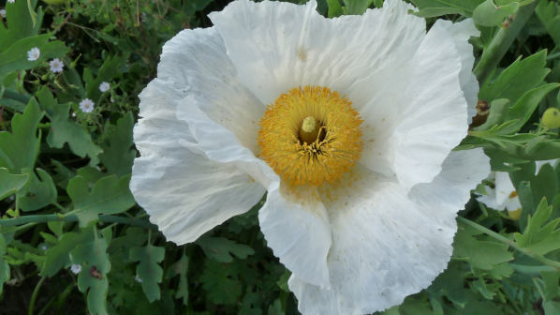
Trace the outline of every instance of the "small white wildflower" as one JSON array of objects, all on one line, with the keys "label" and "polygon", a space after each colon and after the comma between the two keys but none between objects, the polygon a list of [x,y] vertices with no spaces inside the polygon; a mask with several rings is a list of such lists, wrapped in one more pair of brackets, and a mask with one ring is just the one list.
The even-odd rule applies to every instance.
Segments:
[{"label": "small white wildflower", "polygon": [[105,92],[106,92],[110,89],[110,85],[109,83],[104,81],[105,82],[102,82],[99,86],[99,90],[104,93]]},{"label": "small white wildflower", "polygon": [[139,282],[137,283],[142,283],[143,281],[137,274],[135,277],[135,281]]},{"label": "small white wildflower", "polygon": [[47,246],[43,244],[43,245],[40,246],[41,250],[46,251],[47,250]]},{"label": "small white wildflower", "polygon": [[56,58],[49,62],[50,70],[54,73],[61,73],[63,70],[64,64],[60,59]]},{"label": "small white wildflower", "polygon": [[93,111],[95,105],[93,101],[87,98],[84,98],[79,104],[79,108],[85,113],[89,113]]},{"label": "small white wildflower", "polygon": [[70,268],[70,269],[74,274],[78,274],[79,273],[82,271],[82,266],[78,264],[72,264]]},{"label": "small white wildflower", "polygon": [[34,61],[40,58],[40,52],[39,48],[35,47],[32,47],[27,53],[28,57],[28,61]]},{"label": "small white wildflower", "polygon": [[0,9],[0,16],[3,18],[7,17],[6,16],[6,10],[4,9]]},{"label": "small white wildflower", "polygon": [[8,0],[8,3],[15,3],[15,0]]}]

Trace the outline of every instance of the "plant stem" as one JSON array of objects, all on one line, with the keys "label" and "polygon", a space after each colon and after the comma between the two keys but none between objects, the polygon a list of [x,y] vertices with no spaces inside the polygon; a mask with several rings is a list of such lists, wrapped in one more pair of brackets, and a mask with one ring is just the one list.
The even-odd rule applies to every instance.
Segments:
[{"label": "plant stem", "polygon": [[555,270],[560,270],[560,262],[549,259],[541,255],[536,254],[527,249],[518,246],[516,242],[501,235],[485,227],[467,219],[462,217],[458,217],[458,221],[470,226],[479,231],[507,245],[512,247],[516,250],[544,264],[553,267],[557,269]]},{"label": "plant stem", "polygon": [[538,1],[534,1],[534,2],[522,7],[518,10],[509,26],[499,30],[490,43],[483,52],[479,62],[473,71],[479,82],[481,84],[487,80],[489,75],[493,72],[516,38],[521,30],[532,15]]},{"label": "plant stem", "polygon": [[[0,226],[4,227],[15,226],[28,223],[44,223],[52,221],[67,222],[75,222],[79,221],[78,215],[67,215],[63,216],[58,214],[50,214],[48,215],[31,215],[23,216],[16,218],[8,219],[4,219],[0,220]],[[125,217],[106,215],[99,216],[99,221],[105,223],[117,223],[135,226],[152,229],[157,229],[157,227],[147,221],[134,219],[129,218]]]},{"label": "plant stem", "polygon": [[46,278],[47,277],[42,277],[36,285],[31,297],[28,314],[31,315],[33,314],[35,303],[37,297],[41,286]]}]

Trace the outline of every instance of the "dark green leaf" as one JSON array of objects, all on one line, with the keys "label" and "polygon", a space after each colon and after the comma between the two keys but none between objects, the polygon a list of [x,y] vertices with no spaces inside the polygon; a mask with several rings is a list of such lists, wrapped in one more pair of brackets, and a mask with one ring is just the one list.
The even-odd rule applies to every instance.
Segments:
[{"label": "dark green leaf", "polygon": [[229,263],[233,261],[233,257],[230,255],[232,254],[241,259],[244,259],[248,256],[254,254],[254,250],[250,247],[246,245],[240,244],[225,238],[217,237],[203,237],[198,240],[196,244],[200,245],[203,250],[207,256],[219,262]]},{"label": "dark green leaf", "polygon": [[100,156],[101,161],[107,168],[109,172],[121,176],[132,173],[131,172],[132,165],[137,152],[131,148],[133,144],[133,139],[132,134],[134,122],[133,115],[130,112],[118,120],[116,126],[109,124],[106,125],[104,135],[107,139],[106,143],[102,145],[103,149],[103,152]]},{"label": "dark green leaf", "polygon": [[163,274],[163,270],[158,264],[163,261],[165,254],[165,249],[162,247],[158,247],[149,245],[145,247],[137,247],[131,248],[130,256],[133,261],[138,261],[139,263],[136,269],[137,273],[137,277],[141,280],[142,288],[147,297],[150,302],[160,299],[161,294],[159,284],[162,280]]}]

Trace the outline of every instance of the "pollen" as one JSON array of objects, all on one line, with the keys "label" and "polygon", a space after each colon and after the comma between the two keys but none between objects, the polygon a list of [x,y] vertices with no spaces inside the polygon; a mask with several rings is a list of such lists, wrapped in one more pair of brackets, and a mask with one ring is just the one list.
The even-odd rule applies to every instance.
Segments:
[{"label": "pollen", "polygon": [[318,186],[327,182],[331,183],[339,178],[346,172],[352,169],[361,156],[362,146],[361,138],[362,134],[360,127],[363,121],[352,107],[352,103],[344,96],[325,87],[314,86],[296,87],[279,96],[273,104],[268,105],[264,115],[260,122],[258,141],[261,148],[261,157],[287,182],[292,185],[305,185]]}]

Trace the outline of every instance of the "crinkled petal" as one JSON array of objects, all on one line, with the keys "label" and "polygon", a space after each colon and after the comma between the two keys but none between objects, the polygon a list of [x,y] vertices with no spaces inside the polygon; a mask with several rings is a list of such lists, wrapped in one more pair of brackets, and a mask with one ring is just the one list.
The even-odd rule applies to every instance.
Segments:
[{"label": "crinkled petal", "polygon": [[181,32],[164,46],[160,64],[158,68],[159,77],[163,77],[177,89],[184,92],[189,98],[188,102],[179,105],[179,117],[189,110],[189,103],[194,102],[208,117],[234,134],[240,144],[254,152],[258,151],[257,137],[259,128],[258,123],[264,112],[265,106],[252,95],[238,80],[236,71],[226,53],[226,48],[218,32],[213,28],[186,30]]},{"label": "crinkled petal", "polygon": [[458,78],[462,68],[462,64],[453,37],[449,31],[435,25],[428,33],[419,46],[409,65],[401,70],[406,76],[402,83],[387,86],[385,91],[377,94],[362,108],[357,108],[365,121],[364,146],[361,163],[377,172],[386,173],[385,167],[388,163],[402,186],[408,189],[419,183],[429,183],[441,170],[442,163],[449,153],[467,135],[467,104]]},{"label": "crinkled petal", "polygon": [[[241,0],[229,4],[223,11],[212,13],[210,18],[222,36],[227,47],[229,55],[238,71],[241,80],[264,104],[270,104],[281,94],[295,87],[308,85],[325,86],[344,94],[348,92],[351,86],[365,79],[376,78],[378,82],[385,79],[384,75],[397,71],[402,63],[411,57],[425,33],[425,22],[421,19],[407,14],[406,10],[412,7],[401,1],[387,1],[381,10],[369,10],[362,16],[344,16],[334,19],[326,19],[315,11],[316,3],[312,0],[304,6],[281,2],[267,2],[255,3],[251,1]],[[363,102],[363,99],[350,99],[354,102]]]},{"label": "crinkled petal", "polygon": [[[188,46],[174,51],[179,63],[181,58],[185,58],[184,64],[187,60],[194,59],[189,67],[188,79],[197,82],[188,86],[187,96],[178,103],[177,116],[180,120],[185,122],[193,138],[192,143],[185,145],[199,151],[208,159],[215,162],[236,165],[253,179],[268,189],[267,201],[259,213],[261,228],[269,245],[280,259],[293,273],[298,274],[311,283],[322,286],[328,286],[328,273],[326,265],[326,258],[330,244],[330,233],[324,209],[319,202],[313,212],[288,192],[279,192],[280,179],[267,164],[254,156],[255,149],[251,150],[257,143],[256,138],[250,139],[251,143],[246,145],[239,135],[248,130],[257,135],[259,129],[253,128],[252,123],[257,124],[265,108],[235,80],[235,70],[226,59],[224,47],[219,45],[217,38],[213,44],[211,40],[196,44],[202,46],[199,50]],[[228,129],[228,118],[235,126]],[[203,45],[215,45],[213,50]],[[239,112],[243,113],[247,119],[240,117]]]},{"label": "crinkled petal", "polygon": [[294,274],[306,282],[322,287],[330,287],[327,265],[327,256],[331,243],[331,232],[326,211],[315,188],[308,188],[298,187],[296,191],[290,191],[283,187],[269,187],[266,204],[259,210],[259,219],[260,227],[269,246],[284,265]]},{"label": "crinkled petal", "polygon": [[472,73],[473,65],[475,60],[472,47],[468,42],[469,38],[473,36],[479,36],[480,32],[476,28],[472,19],[466,19],[457,23],[453,23],[449,21],[440,19],[435,23],[434,27],[442,27],[448,30],[453,35],[455,44],[458,52],[461,58],[462,68],[459,75],[459,79],[468,105],[468,113],[469,125],[472,121],[472,117],[476,116],[476,106],[478,98],[479,85],[475,75]]},{"label": "crinkled petal", "polygon": [[175,106],[182,93],[174,89],[165,81],[154,79],[140,96],[142,106],[140,114],[143,117],[135,127],[134,134],[135,143],[141,154],[134,163],[130,188],[138,204],[142,206],[150,216],[150,221],[158,226],[167,239],[178,244],[184,244],[196,240],[199,236],[233,216],[246,212],[259,201],[265,191],[261,185],[255,182],[244,172],[234,165],[213,162],[200,153],[190,149],[194,140],[186,123],[175,118]]},{"label": "crinkled petal", "polygon": [[404,188],[392,182],[384,182],[382,177],[360,166],[350,177],[354,183],[350,187],[344,184],[328,194],[324,194],[333,232],[333,243],[328,259],[332,289],[322,289],[306,283],[295,276],[290,277],[289,286],[299,300],[299,310],[306,314],[363,314],[382,310],[401,303],[405,297],[428,287],[435,277],[445,269],[452,253],[452,243],[456,228],[455,215],[468,200],[470,189],[489,174],[489,162],[480,149],[466,152],[453,152],[445,161],[443,170],[432,183],[418,185],[409,192]]},{"label": "crinkled petal", "polygon": [[[255,142],[238,127],[236,134],[222,126],[221,132],[229,137],[236,146],[237,150],[231,151],[227,161],[218,161],[210,159],[199,143],[191,125],[186,121],[177,118],[184,107],[203,107],[212,118],[218,120],[227,118],[228,110],[224,109],[222,104],[236,86],[233,82],[234,71],[229,62],[219,35],[212,29],[184,31],[165,44],[158,70],[158,78],[152,81],[140,96],[140,120],[134,131],[134,140],[142,156],[135,160],[130,187],[137,201],[150,215],[150,220],[158,226],[169,240],[182,244],[194,241],[202,234],[231,217],[247,211],[260,200],[265,191],[264,187],[253,179],[243,167],[238,166],[235,161],[246,160],[248,155],[255,159],[250,149],[243,147],[240,142]],[[247,121],[255,118],[251,112],[251,104],[256,104],[258,108],[263,107],[243,88],[233,100],[244,103],[247,109],[235,117],[249,129],[250,125]],[[220,145],[222,133],[218,132],[205,138],[205,146]],[[219,79],[212,79],[219,72]],[[197,96],[204,93],[204,97]]]}]

